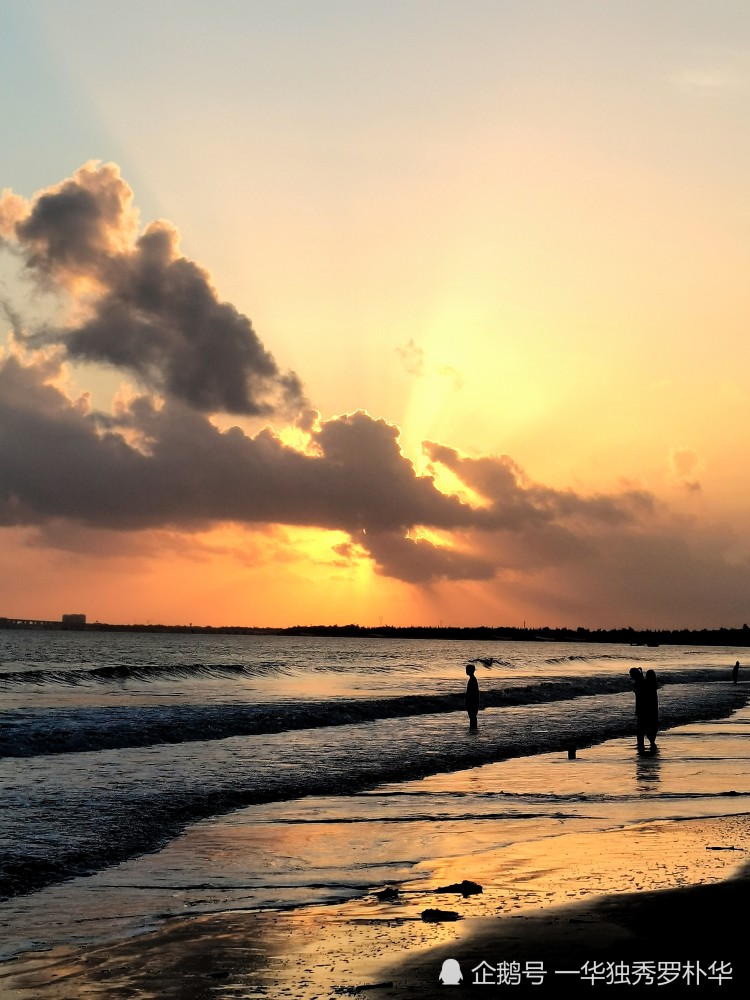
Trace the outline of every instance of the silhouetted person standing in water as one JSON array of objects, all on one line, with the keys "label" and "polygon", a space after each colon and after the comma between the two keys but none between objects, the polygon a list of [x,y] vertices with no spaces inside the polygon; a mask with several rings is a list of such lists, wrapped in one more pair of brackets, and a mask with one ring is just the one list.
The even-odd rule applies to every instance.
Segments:
[{"label": "silhouetted person standing in water", "polygon": [[737,660],[732,670],[732,679],[734,684],[738,684],[738,677],[740,664]]},{"label": "silhouetted person standing in water", "polygon": [[465,707],[469,717],[470,723],[470,730],[478,730],[477,719],[479,708],[479,688],[477,679],[474,675],[475,671],[475,667],[473,663],[466,664],[466,673],[469,678],[467,685],[465,699]]},{"label": "silhouetted person standing in water", "polygon": [[642,668],[632,667],[629,672],[630,677],[633,683],[633,689],[635,696],[635,709],[637,728],[637,749],[639,753],[645,752],[645,747],[644,742],[646,726],[646,710],[645,681]]},{"label": "silhouetted person standing in water", "polygon": [[651,753],[656,751],[656,737],[659,725],[659,714],[657,684],[657,679],[654,669],[649,669],[645,675],[643,692],[644,702],[644,724],[645,734],[649,741]]}]

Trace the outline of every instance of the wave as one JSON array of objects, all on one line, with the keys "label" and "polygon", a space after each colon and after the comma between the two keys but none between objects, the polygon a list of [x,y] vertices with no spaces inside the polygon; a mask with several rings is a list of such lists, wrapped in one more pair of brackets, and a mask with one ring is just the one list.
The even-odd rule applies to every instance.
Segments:
[{"label": "wave", "polygon": [[[464,710],[464,693],[317,699],[259,704],[234,701],[217,704],[182,704],[175,706],[120,706],[43,709],[26,708],[0,712],[0,757],[18,758],[175,744],[323,728],[460,711]],[[607,675],[542,680],[523,685],[482,688],[481,701],[484,709],[554,703],[587,696],[617,694],[631,690],[628,677]],[[685,671],[672,678],[677,681],[718,680],[717,674],[704,671]],[[101,674],[101,680],[113,680],[112,674]]]},{"label": "wave", "polygon": [[[12,761],[0,762],[0,778],[5,780],[0,826],[3,857],[0,867],[0,897],[17,896],[74,876],[93,873],[161,846],[192,822],[247,806],[319,795],[349,795],[391,783],[480,766],[500,760],[583,747],[633,733],[632,695],[623,693],[534,705],[509,706],[487,714],[476,737],[440,714],[429,714],[409,719],[380,719],[365,724],[321,729],[186,744],[33,758],[22,769]],[[744,693],[729,685],[676,685],[664,700],[662,729],[702,719],[725,717],[746,700]]]},{"label": "wave", "polygon": [[89,684],[128,681],[142,681],[148,683],[156,681],[177,681],[190,679],[245,676],[250,677],[295,672],[282,661],[254,662],[251,668],[244,664],[235,663],[217,664],[193,663],[163,665],[159,664],[117,664],[88,668],[54,669],[34,669],[19,671],[0,672],[0,688],[21,685],[47,686],[52,685],[76,686]]},{"label": "wave", "polygon": [[374,824],[433,823],[463,821],[479,822],[484,821],[500,821],[531,820],[540,818],[560,820],[585,818],[578,809],[574,811],[564,811],[534,810],[522,811],[518,809],[512,812],[504,811],[482,813],[472,812],[443,814],[436,812],[417,813],[406,816],[393,816],[389,815],[309,818],[278,819],[274,821],[277,825],[312,826],[354,824]]},{"label": "wave", "polygon": [[[329,657],[325,663],[306,664],[304,668],[284,660],[255,660],[251,663],[186,663],[158,664],[140,663],[136,664],[120,663],[94,667],[42,668],[37,667],[21,670],[0,670],[0,690],[24,686],[42,687],[51,686],[85,686],[93,684],[140,682],[144,683],[189,681],[204,679],[229,679],[283,676],[290,677],[321,673],[339,674],[350,672],[355,665],[351,658]],[[427,672],[431,665],[398,659],[399,670],[413,672]],[[367,674],[393,674],[393,663],[366,663]],[[512,665],[503,662],[504,667]]]},{"label": "wave", "polygon": [[[402,797],[410,799],[424,798],[439,801],[442,795],[452,801],[463,798],[470,798],[474,801],[485,799],[494,803],[506,800],[511,803],[517,800],[526,803],[558,803],[562,804],[583,803],[615,803],[629,801],[633,798],[630,793],[618,794],[575,792],[556,793],[552,792],[512,792],[495,790],[484,792],[473,790],[465,792],[452,790],[448,793],[415,790],[410,788],[406,790],[380,790],[376,793],[379,800]],[[750,792],[727,789],[721,790],[691,792],[682,790],[675,792],[659,791],[659,799],[666,800],[673,798],[678,800],[721,798],[728,796],[737,797],[750,797]],[[302,822],[298,817],[287,822]],[[277,818],[274,822],[286,822]],[[722,758],[713,757],[714,762]]]},{"label": "wave", "polygon": [[582,654],[576,654],[562,655],[546,658],[542,661],[546,664],[554,665],[572,662],[580,662],[587,663],[611,660],[626,662],[634,661],[639,662],[644,661],[641,655],[618,653],[614,654],[608,653],[597,653],[592,655]]}]

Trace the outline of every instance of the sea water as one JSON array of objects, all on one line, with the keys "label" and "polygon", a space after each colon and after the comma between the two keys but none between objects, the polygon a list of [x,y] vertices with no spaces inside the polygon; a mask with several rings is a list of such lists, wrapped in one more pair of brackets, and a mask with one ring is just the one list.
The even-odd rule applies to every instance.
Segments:
[{"label": "sea water", "polygon": [[[710,811],[711,794],[730,792],[744,802],[750,788],[733,787],[731,774],[706,789],[689,780],[660,790],[645,787],[650,775],[633,771],[632,789],[622,782],[621,747],[611,751],[588,794],[562,770],[552,781],[546,761],[633,734],[634,720],[628,669],[653,667],[659,676],[662,726],[727,716],[745,702],[744,687],[730,684],[731,667],[743,650],[701,647],[647,647],[547,642],[488,642],[159,633],[49,632],[0,631],[0,891],[5,953],[65,940],[71,929],[63,914],[76,906],[79,924],[132,918],[138,923],[187,908],[297,906],[349,898],[376,884],[409,879],[428,856],[447,852],[440,833],[461,819],[467,828],[502,819],[530,837],[556,817],[601,825],[608,797],[602,776],[611,766],[619,816],[650,791],[649,816],[680,816],[697,794]],[[470,733],[463,705],[466,662],[475,660],[483,707],[478,734]],[[343,857],[338,837],[335,857],[326,857],[325,825],[360,824]],[[523,793],[513,790],[506,770],[525,758]],[[419,844],[404,834],[404,823],[421,824]],[[539,761],[543,787],[534,787],[534,761]]]}]

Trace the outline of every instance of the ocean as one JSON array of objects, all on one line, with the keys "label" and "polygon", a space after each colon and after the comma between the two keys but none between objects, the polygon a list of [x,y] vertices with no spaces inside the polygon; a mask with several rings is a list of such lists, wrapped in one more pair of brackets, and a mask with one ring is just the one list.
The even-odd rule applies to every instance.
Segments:
[{"label": "ocean", "polygon": [[[513,820],[516,827],[568,817],[589,823],[594,801],[600,822],[608,799],[617,800],[617,823],[629,812],[642,819],[643,779],[586,790],[562,779],[556,786],[509,790],[505,777],[483,786],[478,777],[488,765],[577,752],[615,739],[634,741],[633,697],[627,671],[634,665],[657,670],[662,728],[727,717],[746,703],[745,688],[731,684],[731,667],[748,653],[742,649],[535,642],[488,642],[161,633],[67,632],[0,630],[0,925],[3,930],[2,957],[93,933],[122,932],[123,922],[141,930],[166,914],[221,906],[292,907],[346,899],[409,876],[437,847],[400,838],[398,858],[389,855],[388,825],[421,821],[420,830],[437,831],[443,819]],[[736,787],[715,761],[719,776],[649,791],[650,816],[675,817],[711,809],[711,796],[732,794],[745,812],[750,788]],[[463,705],[466,662],[475,661],[482,702],[478,733],[470,733]],[[352,858],[324,858],[326,824],[352,823]],[[232,833],[240,824],[245,832],[241,857]],[[444,775],[471,775],[447,787]],[[619,768],[620,747],[606,766]],[[294,849],[287,849],[292,825],[297,832]],[[77,906],[76,920],[60,915]],[[247,830],[258,834],[250,851]]]}]

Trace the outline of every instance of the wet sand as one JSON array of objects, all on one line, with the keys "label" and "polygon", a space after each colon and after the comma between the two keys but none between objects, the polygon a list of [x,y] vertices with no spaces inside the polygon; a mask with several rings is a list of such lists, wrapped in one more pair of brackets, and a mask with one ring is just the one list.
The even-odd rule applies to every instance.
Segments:
[{"label": "wet sand", "polygon": [[[522,787],[629,783],[640,790],[644,818],[620,815],[618,804],[599,801],[573,816],[517,817],[515,826],[456,815],[437,823],[430,818],[367,824],[329,823],[317,833],[327,854],[347,858],[357,837],[371,856],[378,838],[385,838],[389,855],[421,843],[426,860],[414,864],[408,879],[394,879],[395,899],[379,899],[372,891],[340,903],[261,911],[216,903],[215,912],[161,914],[153,931],[139,927],[115,940],[79,942],[23,954],[0,967],[0,997],[46,1000],[82,998],[166,998],[172,1000],[341,997],[428,998],[445,992],[438,979],[445,958],[459,961],[464,978],[456,993],[476,988],[471,980],[485,976],[485,991],[510,990],[510,995],[583,995],[615,985],[667,995],[726,996],[747,989],[750,958],[743,909],[747,902],[750,816],[742,811],[750,784],[747,711],[723,723],[702,723],[663,734],[661,759],[638,761],[624,756],[632,751],[623,740],[589,750],[590,760],[566,762],[559,755],[504,763],[453,776],[438,775],[411,785],[428,798],[462,780],[486,788],[505,786],[514,774]],[[653,817],[670,802],[662,793],[691,787],[712,792],[705,797],[679,796],[685,816]],[[483,892],[465,897],[439,887],[467,879],[483,885]],[[459,920],[425,923],[422,912],[437,908],[454,913]],[[600,961],[601,978],[590,982],[579,975],[586,962]],[[251,834],[239,824],[232,829],[234,850]],[[527,974],[539,969],[541,964],[545,977],[535,986]],[[653,963],[642,967],[638,985],[633,982],[635,962]],[[686,983],[698,962],[702,981]],[[499,962],[509,983],[497,985]],[[666,982],[678,967],[680,979]]]},{"label": "wet sand", "polygon": [[[334,906],[319,906],[286,912],[233,912],[167,920],[158,930],[116,942],[31,954],[5,964],[0,975],[0,996],[63,999],[78,997],[139,998],[293,997],[306,998],[365,994],[370,997],[432,997],[445,990],[437,980],[445,958],[458,959],[468,982],[479,963],[517,962],[524,971],[529,962],[542,962],[548,979],[538,988],[522,982],[513,991],[561,989],[552,970],[579,969],[587,962],[701,962],[705,970],[716,960],[731,962],[733,978],[722,984],[704,981],[699,996],[724,995],[747,984],[748,950],[742,916],[748,897],[748,879],[737,877],[711,882],[725,874],[738,875],[745,861],[750,817],[655,824],[604,834],[583,834],[552,841],[544,853],[545,871],[533,857],[511,877],[533,879],[553,905],[533,909],[521,905],[495,908],[497,893],[488,892],[465,898],[458,894],[412,889],[390,903],[371,897]],[[581,883],[598,885],[582,904],[559,906],[559,899],[574,896],[577,875],[570,865],[571,855],[587,860]],[[647,888],[657,856],[682,888],[654,892]],[[462,920],[428,925],[419,916],[428,907],[458,912]],[[566,989],[591,989],[590,983],[566,977]],[[673,984],[668,996],[681,987]]]}]

